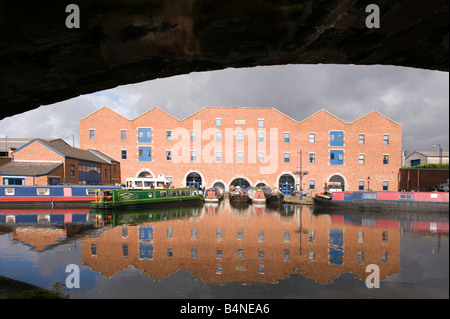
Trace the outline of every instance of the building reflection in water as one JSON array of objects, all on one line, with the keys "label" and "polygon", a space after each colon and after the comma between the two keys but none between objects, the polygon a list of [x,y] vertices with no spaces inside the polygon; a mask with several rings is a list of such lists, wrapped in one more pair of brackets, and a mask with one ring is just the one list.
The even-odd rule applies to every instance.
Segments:
[{"label": "building reflection in water", "polygon": [[[299,273],[320,283],[328,284],[345,272],[353,273],[363,280],[369,275],[365,271],[368,264],[379,265],[381,280],[400,271],[400,247],[401,233],[405,226],[400,220],[380,220],[339,215],[314,215],[311,207],[289,205],[279,208],[249,205],[236,207],[225,201],[219,205],[206,205],[201,208],[179,208],[121,213],[97,214],[98,225],[105,228],[97,237],[84,237],[82,241],[82,263],[105,276],[110,277],[131,265],[157,280],[164,278],[180,269],[184,269],[209,284],[215,284],[235,282],[274,283],[291,275]],[[440,231],[448,233],[448,221],[439,224]]]}]

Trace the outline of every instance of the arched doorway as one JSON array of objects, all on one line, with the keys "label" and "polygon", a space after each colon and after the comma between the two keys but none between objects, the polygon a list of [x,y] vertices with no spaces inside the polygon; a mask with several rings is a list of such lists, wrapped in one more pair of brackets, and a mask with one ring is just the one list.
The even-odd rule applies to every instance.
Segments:
[{"label": "arched doorway", "polygon": [[236,178],[230,183],[230,187],[233,186],[240,186],[242,188],[246,188],[250,187],[251,184],[250,183],[247,179],[243,178]]},{"label": "arched doorway", "polygon": [[334,175],[330,177],[328,181],[328,184],[340,184],[341,186],[342,191],[346,190],[345,189],[345,181],[343,177],[339,175]]},{"label": "arched doorway", "polygon": [[280,190],[284,195],[291,196],[293,192],[295,189],[295,180],[293,176],[289,174],[283,174],[279,179],[279,188]]},{"label": "arched doorway", "polygon": [[144,170],[140,172],[139,172],[137,176],[137,178],[152,178],[153,176],[153,174],[151,172]]},{"label": "arched doorway", "polygon": [[198,189],[202,188],[202,178],[199,173],[193,172],[192,172],[188,174],[186,178],[186,186],[191,187],[197,188]]},{"label": "arched doorway", "polygon": [[221,182],[217,182],[213,184],[213,188],[221,188],[224,193],[225,191],[225,185]]}]

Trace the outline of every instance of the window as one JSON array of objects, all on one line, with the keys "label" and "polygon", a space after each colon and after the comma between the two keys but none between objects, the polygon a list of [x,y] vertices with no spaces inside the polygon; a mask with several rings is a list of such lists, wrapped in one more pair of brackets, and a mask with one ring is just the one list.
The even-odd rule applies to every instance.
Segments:
[{"label": "window", "polygon": [[284,163],[289,163],[290,161],[290,153],[284,153]]},{"label": "window", "polygon": [[195,162],[197,160],[196,157],[196,151],[191,151],[191,162]]},{"label": "window", "polygon": [[264,230],[259,230],[258,233],[258,242],[264,242]]},{"label": "window", "polygon": [[359,164],[362,165],[365,163],[365,156],[366,155],[362,154],[357,155],[359,156]]},{"label": "window", "polygon": [[73,177],[75,176],[75,165],[70,165],[70,176]]},{"label": "window", "polygon": [[310,144],[314,144],[315,142],[315,133],[309,133],[309,142]]},{"label": "window", "polygon": [[152,147],[139,147],[139,161],[152,161]]},{"label": "window", "polygon": [[389,155],[383,155],[383,164],[389,164]]},{"label": "window", "polygon": [[192,248],[191,251],[191,258],[196,259],[198,255],[198,253],[197,248]]},{"label": "window", "polygon": [[104,179],[107,179],[107,169],[104,169]]},{"label": "window", "polygon": [[152,129],[150,128],[138,128],[138,142],[141,143],[151,143],[152,141]]},{"label": "window", "polygon": [[168,151],[166,151],[166,160],[168,161],[172,161],[172,151],[170,150]]},{"label": "window", "polygon": [[196,131],[191,131],[190,134],[190,140],[193,142],[197,141],[196,140]]},{"label": "window", "polygon": [[399,196],[399,200],[413,200],[413,194],[409,193],[400,193]]},{"label": "window", "polygon": [[290,240],[290,234],[288,230],[285,230],[284,233],[284,240],[285,242],[289,242]]},{"label": "window", "polygon": [[241,131],[239,132],[237,132],[237,142],[243,142],[243,132]]},{"label": "window", "polygon": [[198,229],[194,228],[192,229],[191,230],[191,239],[193,240],[197,240],[197,230]]},{"label": "window", "polygon": [[238,260],[243,260],[244,258],[244,249],[238,249]]},{"label": "window", "polygon": [[222,240],[222,228],[221,230],[220,228],[216,230],[216,240]]},{"label": "window", "polygon": [[343,151],[341,150],[331,150],[330,153],[330,165],[343,165]]},{"label": "window", "polygon": [[258,162],[260,163],[264,163],[264,152],[258,152]]},{"label": "window", "polygon": [[383,191],[388,191],[388,181],[383,181],[382,183]]},{"label": "window", "polygon": [[221,118],[216,118],[215,120],[217,128],[218,127],[222,126],[222,119]]},{"label": "window", "polygon": [[330,134],[330,146],[343,146],[343,132],[341,131],[331,131]]},{"label": "window", "polygon": [[258,141],[259,143],[263,143],[264,141],[264,132],[259,131],[258,134]]},{"label": "window", "polygon": [[365,134],[359,134],[359,144],[365,144]]},{"label": "window", "polygon": [[314,164],[315,162],[315,153],[309,153],[309,162],[310,164]]},{"label": "window", "polygon": [[127,140],[127,131],[126,129],[122,129],[121,132],[121,140]]},{"label": "window", "polygon": [[383,144],[385,145],[389,145],[389,136],[388,134],[384,134],[383,137]]},{"label": "window", "polygon": [[264,119],[258,119],[258,127],[264,127]]},{"label": "window", "polygon": [[166,141],[171,141],[172,139],[172,131],[166,131]]},{"label": "window", "polygon": [[222,151],[216,151],[216,162],[222,162]]},{"label": "window", "polygon": [[359,182],[358,180],[358,190],[363,191],[364,189],[364,182],[365,184],[364,180],[360,180]]},{"label": "window", "polygon": [[315,190],[315,181],[314,179],[310,179],[309,182],[309,189],[311,190]]},{"label": "window", "polygon": [[243,156],[244,158],[243,152],[237,152],[237,163],[243,163]]},{"label": "window", "polygon": [[289,132],[285,132],[284,135],[284,143],[290,143],[290,134]]},{"label": "window", "polygon": [[238,229],[237,239],[241,241],[245,238],[244,237],[243,229],[241,228]]},{"label": "window", "polygon": [[222,142],[222,133],[221,131],[217,131],[216,134],[216,142]]},{"label": "window", "polygon": [[89,139],[91,140],[95,140],[95,129],[90,129],[89,132]]},{"label": "window", "polygon": [[121,150],[121,158],[122,160],[126,160],[127,158],[127,150]]}]

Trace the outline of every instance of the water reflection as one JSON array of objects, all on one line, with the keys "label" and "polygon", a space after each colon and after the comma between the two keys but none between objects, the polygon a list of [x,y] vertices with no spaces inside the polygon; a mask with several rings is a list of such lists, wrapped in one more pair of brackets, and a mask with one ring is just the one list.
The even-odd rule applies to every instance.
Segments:
[{"label": "water reflection", "polygon": [[156,280],[165,279],[182,268],[207,284],[242,283],[275,283],[293,274],[300,274],[321,284],[329,284],[344,273],[353,273],[363,280],[367,275],[365,269],[368,264],[379,265],[381,280],[400,272],[400,251],[403,232],[418,232],[449,235],[448,215],[412,214],[390,215],[363,213],[315,214],[312,207],[292,205],[269,206],[265,205],[233,205],[228,202],[218,204],[207,204],[201,207],[190,207],[105,213],[82,210],[0,210],[0,234],[9,233],[10,242],[26,244],[32,251],[43,252],[76,239],[81,241],[81,264],[109,278],[131,267]]},{"label": "water reflection", "polygon": [[98,236],[83,239],[82,254],[83,264],[109,277],[132,265],[154,279],[163,279],[180,269],[185,269],[208,284],[238,282],[275,283],[279,280],[299,272],[319,283],[328,284],[345,272],[350,272],[362,278],[367,276],[365,269],[368,264],[377,264],[380,268],[381,280],[400,271],[400,244],[402,231],[422,231],[448,233],[448,221],[415,221],[408,216],[408,220],[393,220],[375,219],[369,216],[315,215],[312,207],[291,205],[276,206],[236,205],[224,202],[219,205],[213,204],[195,208],[182,208],[97,214],[97,226],[109,228]]}]

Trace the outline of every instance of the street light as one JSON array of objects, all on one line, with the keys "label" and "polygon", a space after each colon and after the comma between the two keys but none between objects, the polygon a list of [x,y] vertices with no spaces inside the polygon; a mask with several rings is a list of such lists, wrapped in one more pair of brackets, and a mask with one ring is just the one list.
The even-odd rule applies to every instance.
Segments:
[{"label": "street light", "polygon": [[439,168],[441,168],[442,162],[442,149],[441,144],[434,144],[433,146],[434,148],[438,146],[439,148],[439,154],[440,158],[439,163]]}]

